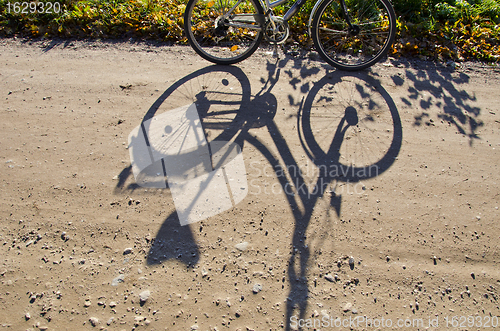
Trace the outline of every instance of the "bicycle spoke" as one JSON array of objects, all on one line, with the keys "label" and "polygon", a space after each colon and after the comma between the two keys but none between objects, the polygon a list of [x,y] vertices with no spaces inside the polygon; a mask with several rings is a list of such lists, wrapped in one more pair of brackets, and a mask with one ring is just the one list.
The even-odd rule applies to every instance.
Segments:
[{"label": "bicycle spoke", "polygon": [[357,24],[361,26],[363,25],[376,24],[380,24],[388,22],[386,20],[382,20],[380,21],[374,21],[363,23]]},{"label": "bicycle spoke", "polygon": [[323,27],[319,28],[323,31],[325,31],[329,32],[333,34],[341,34],[345,35],[349,33],[347,31],[343,31],[335,30]]},{"label": "bicycle spoke", "polygon": [[366,31],[366,35],[388,35],[388,33],[386,32],[380,31],[382,32],[372,32]]}]

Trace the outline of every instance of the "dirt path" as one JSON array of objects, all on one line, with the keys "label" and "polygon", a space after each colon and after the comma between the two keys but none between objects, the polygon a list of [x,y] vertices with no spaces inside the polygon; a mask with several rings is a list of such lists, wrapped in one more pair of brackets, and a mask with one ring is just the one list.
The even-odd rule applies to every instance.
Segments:
[{"label": "dirt path", "polygon": [[[228,330],[335,329],[339,324],[356,329],[375,329],[413,325],[407,329],[497,326],[499,312],[500,122],[498,67],[467,63],[458,67],[394,59],[361,73],[347,74],[330,69],[314,55],[276,60],[264,49],[236,67],[216,67],[198,58],[190,48],[124,43],[43,42],[27,43],[0,39],[0,120],[1,208],[0,325],[11,330],[45,329],[50,330]],[[170,168],[165,158],[150,166],[147,156],[172,151],[161,137],[177,130],[168,111],[195,103],[202,129],[213,151],[216,141],[232,141],[240,146],[244,169],[225,165],[225,184],[217,188],[187,182],[202,175],[201,168]],[[187,217],[204,218],[204,212],[215,215],[182,227],[175,207]],[[149,147],[138,148],[151,122],[160,125],[161,131],[148,130]],[[161,172],[179,171],[179,182],[165,180]],[[146,162],[136,180],[132,163]],[[187,128],[199,129],[195,118]],[[225,198],[228,205],[216,205]]]}]

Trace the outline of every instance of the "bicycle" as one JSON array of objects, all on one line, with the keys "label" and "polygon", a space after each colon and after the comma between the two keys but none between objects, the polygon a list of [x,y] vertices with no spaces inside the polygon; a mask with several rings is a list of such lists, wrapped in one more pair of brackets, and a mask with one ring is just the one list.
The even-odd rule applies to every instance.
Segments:
[{"label": "bicycle", "polygon": [[[193,49],[203,58],[214,63],[226,65],[239,62],[247,58],[255,52],[263,38],[275,45],[283,44],[289,36],[289,21],[307,0],[297,0],[282,17],[273,15],[273,8],[284,4],[290,0],[278,0],[271,2],[267,0],[189,0],[184,13],[184,29],[188,40]],[[373,65],[387,54],[394,40],[396,32],[396,20],[394,10],[389,0],[318,0],[313,7],[309,19],[308,30],[317,51],[326,62],[338,69],[349,71],[361,70]]]}]

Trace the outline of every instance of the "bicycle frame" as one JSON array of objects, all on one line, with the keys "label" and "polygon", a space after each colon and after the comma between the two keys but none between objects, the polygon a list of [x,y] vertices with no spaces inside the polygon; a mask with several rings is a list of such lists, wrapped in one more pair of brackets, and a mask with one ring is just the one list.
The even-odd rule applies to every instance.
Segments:
[{"label": "bicycle frame", "polygon": [[[260,4],[264,7],[265,15],[269,15],[271,9],[288,2],[289,0],[278,0],[271,2],[268,0],[259,0]],[[292,6],[286,13],[283,19],[286,22],[294,15],[307,0],[297,0]],[[240,4],[242,0],[238,0],[231,9],[226,12],[222,17],[223,19],[227,19],[232,13]],[[251,28],[255,29],[255,26],[244,26],[239,24],[236,26]],[[315,6],[316,7],[320,1],[318,1]],[[246,16],[245,14],[240,16]]]},{"label": "bicycle frame", "polygon": [[[272,2],[269,0],[259,0],[264,9],[266,15],[270,14],[271,9],[286,3],[291,0],[277,0]],[[289,19],[294,16],[299,9],[305,4],[307,0],[297,0],[292,6],[285,14],[282,21],[288,22]],[[318,0],[315,4],[310,14],[308,25],[308,32],[311,36],[311,26],[314,15],[322,1]],[[351,29],[352,27],[350,17],[344,0],[340,0],[341,6],[348,25]],[[222,17],[225,19],[230,16],[236,7],[240,4],[242,0],[240,0]],[[243,25],[238,24],[238,26],[248,28],[255,29],[255,26],[251,26]]]},{"label": "bicycle frame", "polygon": [[[283,19],[286,23],[300,8],[307,0],[297,0],[292,6],[285,14],[283,18]],[[269,12],[269,10],[285,3],[289,1],[290,0],[278,0],[271,2],[268,0],[259,0],[262,2],[261,3],[265,4],[264,9],[265,7],[266,16]]]}]

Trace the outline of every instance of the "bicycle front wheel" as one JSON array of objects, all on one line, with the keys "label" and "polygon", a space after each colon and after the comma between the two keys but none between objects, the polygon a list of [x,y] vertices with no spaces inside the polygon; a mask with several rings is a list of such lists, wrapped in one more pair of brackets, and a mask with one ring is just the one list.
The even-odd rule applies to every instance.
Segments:
[{"label": "bicycle front wheel", "polygon": [[262,28],[264,21],[264,15],[262,7],[257,0],[190,0],[187,5],[184,16],[184,27],[187,39],[195,51],[205,59],[217,64],[233,64],[241,61],[253,54],[258,47],[263,37]]},{"label": "bicycle front wheel", "polygon": [[[373,65],[386,55],[394,41],[396,30],[396,20],[394,10],[388,0],[324,0],[314,14],[311,32],[316,49],[326,62],[339,69],[349,71],[361,70]],[[346,6],[345,12],[341,2],[344,1]]]}]

